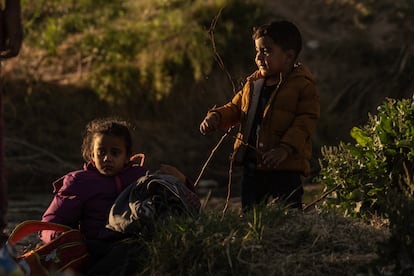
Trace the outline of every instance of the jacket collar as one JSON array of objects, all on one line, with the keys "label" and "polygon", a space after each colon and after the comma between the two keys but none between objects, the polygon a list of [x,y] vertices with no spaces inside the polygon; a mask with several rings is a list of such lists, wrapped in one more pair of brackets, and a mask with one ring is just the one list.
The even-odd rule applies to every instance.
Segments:
[{"label": "jacket collar", "polygon": [[[97,170],[95,163],[92,161],[88,161],[90,162],[85,163],[83,167],[84,170],[89,171],[94,171],[98,172],[98,168]],[[124,171],[133,166],[134,163],[131,160],[121,171],[120,173],[124,172]]]},{"label": "jacket collar", "polygon": [[[300,63],[296,63],[291,73],[284,77],[285,78],[281,81],[287,81],[285,80],[290,79],[298,77],[304,77],[312,81],[313,82],[315,82],[314,78],[310,72],[307,67]],[[264,78],[265,77],[261,74],[259,70],[254,71],[251,75],[247,77],[247,81],[250,82],[256,81],[256,80]]]}]

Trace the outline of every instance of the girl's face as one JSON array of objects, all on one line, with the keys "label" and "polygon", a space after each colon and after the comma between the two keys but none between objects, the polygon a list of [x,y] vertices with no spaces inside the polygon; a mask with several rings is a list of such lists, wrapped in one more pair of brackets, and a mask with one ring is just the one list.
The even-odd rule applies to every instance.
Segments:
[{"label": "girl's face", "polygon": [[257,66],[261,73],[265,77],[279,77],[279,73],[283,73],[289,70],[293,63],[292,55],[291,51],[284,51],[281,47],[274,43],[272,39],[268,36],[264,36],[259,38],[255,40],[255,44],[256,54],[255,61]]},{"label": "girl's face", "polygon": [[125,166],[129,161],[129,157],[127,154],[125,140],[121,137],[117,137],[115,136],[98,134],[94,136],[93,143],[92,159],[94,162],[96,167],[101,174],[109,176],[113,176],[119,173]]}]

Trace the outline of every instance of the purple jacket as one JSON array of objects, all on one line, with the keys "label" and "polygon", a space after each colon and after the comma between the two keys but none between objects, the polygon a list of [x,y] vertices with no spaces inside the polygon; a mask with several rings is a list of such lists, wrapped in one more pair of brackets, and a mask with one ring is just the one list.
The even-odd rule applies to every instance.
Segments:
[{"label": "purple jacket", "polygon": [[[42,216],[42,221],[64,224],[73,228],[79,228],[84,235],[86,239],[101,239],[108,238],[109,234],[109,230],[105,228],[107,223],[110,210],[117,196],[129,185],[146,174],[147,169],[137,165],[130,164],[119,174],[115,176],[105,176],[99,173],[92,162],[84,165],[84,169],[71,172],[57,180],[53,183],[55,196],[48,208]],[[41,231],[40,236],[43,242],[48,242],[57,236],[57,233],[53,231]]]}]

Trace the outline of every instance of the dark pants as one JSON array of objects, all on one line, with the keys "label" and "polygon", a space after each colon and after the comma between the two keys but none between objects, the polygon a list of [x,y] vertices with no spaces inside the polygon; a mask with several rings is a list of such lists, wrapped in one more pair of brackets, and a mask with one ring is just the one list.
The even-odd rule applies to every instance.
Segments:
[{"label": "dark pants", "polygon": [[255,164],[250,163],[245,165],[243,175],[241,182],[241,189],[242,207],[243,211],[247,211],[251,209],[256,205],[266,202],[271,198],[276,199],[277,197],[280,202],[288,207],[302,209],[302,200],[303,190],[301,176],[299,172],[279,171],[267,171],[257,170]]}]

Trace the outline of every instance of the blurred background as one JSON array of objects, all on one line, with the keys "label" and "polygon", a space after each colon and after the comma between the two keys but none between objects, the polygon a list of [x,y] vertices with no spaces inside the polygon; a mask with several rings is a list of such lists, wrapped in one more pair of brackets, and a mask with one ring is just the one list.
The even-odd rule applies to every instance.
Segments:
[{"label": "blurred background", "polygon": [[[71,170],[80,169],[83,163],[80,152],[83,130],[86,123],[95,118],[110,116],[118,116],[131,122],[134,127],[134,151],[146,154],[145,165],[154,172],[162,162],[174,165],[195,181],[209,155],[224,133],[202,136],[197,128],[209,108],[227,102],[242,85],[246,76],[255,70],[253,41],[251,37],[253,28],[274,19],[286,19],[295,23],[303,34],[303,49],[299,59],[315,74],[321,93],[321,117],[314,138],[313,176],[317,174],[321,145],[337,145],[341,141],[350,141],[349,131],[352,127],[364,124],[386,98],[410,98],[414,89],[414,58],[413,54],[414,4],[411,0],[347,0],[293,0],[289,1],[231,0],[126,0],[122,1],[102,0],[22,0],[25,38],[20,55],[5,63],[4,98],[5,142],[7,173],[10,192],[52,192],[51,182]],[[203,174],[203,180],[211,180],[223,189],[227,186],[230,154],[232,149],[234,129],[221,145]],[[237,181],[240,173],[237,167],[233,172],[233,180]],[[237,196],[237,184],[232,193]]]}]

